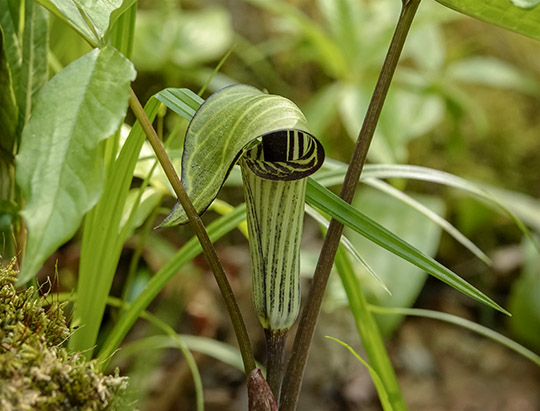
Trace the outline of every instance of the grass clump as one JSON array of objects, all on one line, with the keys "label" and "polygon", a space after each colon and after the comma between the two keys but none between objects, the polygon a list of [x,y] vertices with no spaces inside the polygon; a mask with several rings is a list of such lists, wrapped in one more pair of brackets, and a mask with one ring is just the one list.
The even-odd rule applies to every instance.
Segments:
[{"label": "grass clump", "polygon": [[126,404],[122,404],[122,395],[127,389],[127,378],[116,375],[104,375],[96,371],[98,367],[95,361],[88,361],[77,353],[69,353],[63,345],[70,335],[64,314],[64,304],[46,300],[47,295],[41,296],[33,287],[20,291],[16,291],[15,284],[18,273],[14,268],[16,260],[12,260],[6,267],[0,267],[0,409],[5,411],[44,410],[108,410],[125,409]]}]

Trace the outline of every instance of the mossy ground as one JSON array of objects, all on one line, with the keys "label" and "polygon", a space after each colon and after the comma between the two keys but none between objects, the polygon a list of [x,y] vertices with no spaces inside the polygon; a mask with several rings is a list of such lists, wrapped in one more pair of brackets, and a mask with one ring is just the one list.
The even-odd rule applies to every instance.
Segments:
[{"label": "mossy ground", "polygon": [[64,345],[70,334],[64,314],[64,305],[51,300],[50,296],[40,294],[32,287],[18,292],[15,287],[18,272],[14,269],[15,261],[11,261],[7,266],[0,268],[0,409],[7,411],[42,410],[52,411],[59,410],[99,410],[132,409],[121,403],[121,398],[127,387],[127,378],[118,376],[104,375],[98,371],[98,367],[96,361],[88,361],[77,353],[69,353]]}]

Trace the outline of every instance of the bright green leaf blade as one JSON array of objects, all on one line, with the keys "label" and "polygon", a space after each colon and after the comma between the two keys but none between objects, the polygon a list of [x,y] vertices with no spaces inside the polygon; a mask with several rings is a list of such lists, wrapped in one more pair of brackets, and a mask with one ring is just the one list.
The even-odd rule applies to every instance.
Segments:
[{"label": "bright green leaf blade", "polygon": [[0,130],[2,130],[0,141],[0,161],[9,162],[13,160],[13,149],[16,139],[16,135],[18,112],[15,96],[13,89],[12,78],[7,62],[4,43],[6,42],[2,28],[0,26]]},{"label": "bright green leaf blade", "polygon": [[114,47],[125,56],[131,60],[134,40],[135,23],[137,12],[137,0],[131,6],[125,10],[122,8],[115,11],[115,15],[121,13],[120,15],[108,30],[107,35],[108,43]]},{"label": "bright green leaf blade", "polygon": [[540,366],[540,356],[531,351],[512,340],[488,328],[474,322],[451,314],[430,310],[422,309],[406,308],[388,307],[370,306],[370,311],[378,314],[393,315],[397,314],[402,315],[423,317],[435,319],[457,325],[470,330],[493,340],[509,348],[535,363],[536,365]]},{"label": "bright green leaf blade", "polygon": [[77,60],[53,78],[40,92],[31,119],[24,128],[17,164],[16,178],[27,203],[22,213],[27,223],[28,235],[25,257],[22,264],[19,282],[24,283],[34,276],[45,259],[60,245],[72,236],[80,224],[83,215],[96,203],[101,191],[103,180],[103,168],[98,149],[99,143],[111,135],[119,126],[126,112],[128,102],[130,81],[134,79],[135,72],[130,62],[112,48],[107,47],[91,52]]},{"label": "bright green leaf blade", "polygon": [[[540,7],[534,5],[535,0],[515,0],[513,5],[509,0],[435,0],[440,3],[459,12],[489,23],[517,32],[536,39],[540,39]],[[524,5],[533,6],[534,8],[527,10],[521,7]],[[519,1],[520,7],[514,4]]]},{"label": "bright green leaf blade", "polygon": [[[203,103],[190,123],[186,135],[182,160],[182,174],[181,178],[187,193],[198,213],[204,212],[217,194],[234,164],[249,143],[263,136],[280,137],[278,131],[295,129],[312,139],[302,147],[305,151],[308,144],[315,146],[311,153],[314,157],[312,172],[319,167],[324,157],[322,147],[318,141],[309,134],[305,118],[301,111],[294,103],[280,96],[266,94],[253,87],[244,85],[234,85],[216,92]],[[177,206],[161,225],[165,227],[186,223],[188,219],[182,207]]]},{"label": "bright green leaf blade", "polygon": [[394,409],[390,401],[389,396],[379,375],[374,368],[370,366],[367,362],[358,355],[353,348],[344,342],[336,338],[329,336],[325,337],[336,342],[337,342],[348,349],[368,370],[375,386],[377,390],[378,395],[384,410],[393,411]]},{"label": "bright green leaf blade", "polygon": [[[142,146],[145,141],[145,135],[138,121],[132,128],[116,160],[108,168],[103,193],[97,204],[86,216],[81,247],[81,257],[79,266],[78,299],[75,305],[72,324],[85,324],[69,339],[69,347],[74,350],[81,351],[90,357],[101,325],[107,299],[123,246],[129,232],[121,227],[122,214],[133,176],[133,172]],[[145,105],[145,112],[151,122],[155,117],[160,103],[153,98]]]},{"label": "bright green leaf blade", "polygon": [[384,387],[375,386],[381,397],[388,393],[393,410],[396,411],[408,410],[400,388],[394,370],[387,352],[385,346],[383,338],[375,320],[368,308],[368,304],[361,288],[361,284],[355,274],[352,265],[340,245],[337,251],[335,261],[335,265],[338,272],[347,295],[349,306],[354,317],[355,323],[363,345],[372,367],[374,368],[382,381]]},{"label": "bright green leaf blade", "polygon": [[48,39],[48,16],[45,10],[33,0],[25,0],[25,19],[24,23],[22,57],[19,95],[17,95],[17,100],[19,108],[19,121],[22,127],[27,121],[30,115],[37,93],[48,80],[48,58],[47,56],[49,44]]},{"label": "bright green leaf blade", "polygon": [[156,94],[155,97],[169,108],[184,118],[190,121],[204,101],[202,98],[189,89],[184,88],[180,89],[167,88]]},{"label": "bright green leaf blade", "polygon": [[[139,188],[130,190],[125,202],[120,225],[123,229],[128,222],[130,227],[126,227],[127,231],[130,232],[137,227],[141,226],[155,208],[159,206],[162,200],[163,192],[151,186],[147,187],[141,194]],[[133,216],[130,214],[134,211]]]},{"label": "bright green leaf blade", "polygon": [[442,281],[468,296],[506,314],[510,314],[487,296],[447,268],[415,248],[364,215],[330,191],[313,180],[309,178],[306,194],[306,198],[309,204],[318,208],[327,213],[337,220],[385,249],[417,266]]},{"label": "bright green leaf blade", "polygon": [[81,10],[73,0],[35,0],[48,10],[70,26],[76,31],[91,45],[95,47],[100,43],[100,39],[94,29],[89,26],[87,21],[81,12]]}]

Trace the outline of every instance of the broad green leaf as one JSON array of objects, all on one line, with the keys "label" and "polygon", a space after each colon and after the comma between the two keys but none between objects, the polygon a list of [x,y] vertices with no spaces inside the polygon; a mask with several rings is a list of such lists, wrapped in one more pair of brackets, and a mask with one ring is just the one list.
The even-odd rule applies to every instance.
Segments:
[{"label": "broad green leaf", "polygon": [[[514,0],[514,5],[508,0],[435,0],[440,3],[459,12],[489,23],[520,33],[533,38],[540,39],[540,7],[537,6],[539,0]],[[534,7],[527,10],[523,6]]]},{"label": "broad green leaf", "polygon": [[87,19],[88,25],[92,24],[95,32],[97,33],[99,39],[103,39],[109,28],[116,20],[123,13],[134,4],[136,0],[101,0],[97,2],[94,0],[74,0],[72,1],[78,5],[80,11],[84,13]]},{"label": "broad green leaf", "polygon": [[79,5],[74,0],[35,0],[38,2],[44,7],[78,32],[93,48],[99,45],[101,40],[96,32],[94,27],[89,26],[87,17],[82,11]]},{"label": "broad green leaf", "polygon": [[49,44],[48,39],[48,16],[45,10],[33,0],[25,0],[25,6],[22,57],[20,72],[20,88],[18,91],[17,99],[19,110],[19,120],[21,128],[28,121],[37,93],[48,80],[48,58],[47,56]]},{"label": "broad green leaf", "polygon": [[[12,78],[6,57],[4,42],[6,42],[2,28],[0,26],[0,128],[1,132],[0,137],[0,162],[10,163],[13,159],[13,149],[16,139],[16,135],[18,112],[15,96],[13,89]],[[3,196],[0,193],[0,198]]]},{"label": "broad green leaf", "polygon": [[112,48],[106,47],[102,49],[96,49],[77,60],[53,78],[39,93],[31,119],[24,128],[17,164],[16,178],[26,202],[22,215],[26,220],[28,231],[26,250],[19,279],[22,284],[32,278],[50,253],[74,234],[80,224],[82,217],[98,200],[103,185],[103,166],[100,157],[99,143],[114,133],[125,115],[128,101],[130,83],[135,77],[135,72],[130,62]]},{"label": "broad green leaf", "polygon": [[509,313],[488,297],[450,270],[412,246],[361,213],[349,204],[345,202],[336,195],[313,180],[309,179],[306,195],[308,203],[324,211],[343,224],[361,234],[368,239],[418,267],[461,292],[497,310],[507,314]]},{"label": "broad green leaf", "polygon": [[36,0],[51,12],[64,21],[80,34],[87,41],[94,47],[103,44],[103,39],[109,28],[123,12],[133,5],[136,0],[101,0],[97,2],[94,0]]},{"label": "broad green leaf", "polygon": [[[131,232],[134,228],[141,226],[153,210],[160,205],[163,196],[163,192],[153,187],[147,187],[141,194],[139,188],[130,190],[125,202],[123,215],[119,226],[123,228],[128,222],[130,226],[127,230]],[[133,217],[130,215],[135,209]]]},{"label": "broad green leaf", "polygon": [[[223,89],[213,94],[203,103],[190,123],[185,137],[181,178],[187,193],[198,213],[204,212],[219,191],[234,164],[248,145],[253,141],[263,138],[262,147],[272,141],[281,141],[281,137],[286,130],[300,130],[304,134],[311,137],[309,144],[313,146],[314,162],[305,164],[312,170],[316,170],[322,163],[323,153],[321,144],[306,131],[308,129],[305,118],[296,105],[283,97],[265,94],[256,88],[244,85],[235,85]],[[165,227],[186,223],[188,219],[182,207],[177,206],[161,225]],[[281,168],[290,170],[284,162]],[[280,147],[278,142],[275,147]]]}]

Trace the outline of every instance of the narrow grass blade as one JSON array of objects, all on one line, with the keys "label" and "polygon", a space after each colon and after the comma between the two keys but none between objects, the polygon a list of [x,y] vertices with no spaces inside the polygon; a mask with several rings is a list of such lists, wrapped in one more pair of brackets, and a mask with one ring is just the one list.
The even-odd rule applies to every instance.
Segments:
[{"label": "narrow grass blade", "polygon": [[430,318],[454,324],[467,329],[491,339],[501,344],[523,356],[540,367],[540,356],[507,337],[488,328],[469,320],[450,314],[431,310],[410,308],[384,307],[370,305],[369,309],[374,313],[386,315],[403,315]]},{"label": "narrow grass blade", "polygon": [[[128,233],[120,231],[124,206],[128,195],[134,169],[145,137],[140,124],[136,123],[132,129],[118,156],[108,169],[103,193],[96,207],[87,215],[84,226],[80,260],[78,289],[79,297],[74,310],[74,324],[84,325],[70,338],[69,347],[74,350],[83,351],[90,356],[97,337],[109,292],[123,245]],[[155,118],[159,105],[158,101],[151,99],[147,104],[145,110],[151,120]]]},{"label": "narrow grass blade", "polygon": [[169,108],[189,121],[191,120],[200,106],[205,100],[196,94],[189,89],[183,88],[179,89],[167,88],[158,93],[155,97]]},{"label": "narrow grass blade", "polygon": [[[360,263],[360,264],[377,282],[390,296],[392,294],[384,282],[380,277],[369,265],[362,257],[348,238],[343,234],[340,240],[341,243],[354,259]],[[306,212],[314,219],[326,229],[328,228],[329,224],[329,220],[312,207],[306,204]]]},{"label": "narrow grass blade", "polygon": [[[243,372],[244,368],[243,361],[239,350],[231,345],[211,338],[191,335],[187,334],[176,334],[182,341],[183,345],[191,351],[198,352],[207,355],[233,367]],[[126,357],[148,349],[173,348],[175,347],[176,342],[168,336],[158,335],[160,336],[152,336],[126,344],[115,355],[115,362],[120,362]],[[159,325],[164,322],[148,311],[141,311],[140,317],[163,329],[165,328]],[[108,300],[109,305],[120,308],[128,308],[132,305],[117,298],[109,297]],[[74,296],[63,295],[59,301],[74,300]],[[261,364],[257,363],[258,368],[263,368]],[[170,327],[166,323],[165,327]]]},{"label": "narrow grass blade", "polygon": [[[193,379],[196,397],[196,407],[197,411],[204,411],[204,398],[202,381],[197,364],[189,348],[185,342],[184,338],[177,334],[171,326],[157,317],[147,313],[145,318],[168,336],[173,348],[178,348],[182,353],[190,370]],[[123,302],[120,300],[114,299],[121,306]]]},{"label": "narrow grass blade", "polygon": [[[202,249],[197,238],[194,237],[183,246],[152,278],[148,283],[142,292],[120,318],[108,336],[99,353],[99,357],[105,366],[111,356],[117,348],[136,320],[170,279],[177,273],[179,269],[201,253]],[[241,205],[232,212],[216,220],[207,227],[208,234],[213,242],[232,230],[245,219],[245,205]]]},{"label": "narrow grass blade", "polygon": [[378,393],[379,399],[384,410],[387,411],[393,411],[394,408],[390,402],[389,396],[380,377],[374,368],[373,368],[363,359],[357,354],[353,348],[344,342],[336,338],[329,336],[325,337],[336,342],[337,342],[348,349],[368,370]]},{"label": "narrow grass blade", "polygon": [[404,165],[372,165],[366,167],[362,175],[362,179],[371,177],[380,179],[389,178],[404,178],[432,182],[463,190],[475,196],[508,215],[524,234],[531,238],[531,234],[520,219],[506,206],[498,200],[496,196],[491,193],[480,186],[465,179],[446,172],[420,166]]},{"label": "narrow grass blade", "polygon": [[[243,372],[244,371],[242,359],[238,349],[231,345],[209,338],[196,336],[185,334],[179,334],[178,336],[189,350],[201,353],[207,355],[235,368]],[[176,348],[176,343],[170,336],[158,335],[144,338],[124,345],[120,351],[115,356],[114,362],[119,362],[128,357],[140,353],[144,353],[146,350]]]},{"label": "narrow grass blade", "polygon": [[386,193],[410,206],[424,215],[444,230],[453,237],[482,261],[488,265],[492,264],[490,258],[471,241],[446,220],[410,196],[403,192],[380,180],[379,179],[364,179],[364,183]]},{"label": "narrow grass blade", "polygon": [[390,403],[391,409],[395,411],[401,411],[408,410],[400,388],[392,365],[385,348],[384,342],[373,315],[369,312],[367,300],[362,292],[359,281],[355,274],[350,262],[340,245],[338,249],[334,263],[339,274],[345,290],[351,311],[354,317],[356,326],[367,355],[373,368],[382,381],[384,389],[376,385],[378,393],[381,398],[388,397]]},{"label": "narrow grass blade", "polygon": [[497,310],[509,315],[508,312],[483,293],[474,287],[450,270],[404,241],[361,213],[349,204],[345,202],[336,195],[313,180],[309,178],[306,194],[306,198],[308,202],[331,216],[343,224],[396,255],[415,265],[461,292]]},{"label": "narrow grass blade", "polygon": [[120,14],[114,23],[109,29],[107,36],[108,42],[112,45],[121,53],[128,58],[131,59],[133,47],[135,26],[138,2],[135,0],[131,6],[124,11],[117,10]]},{"label": "narrow grass blade", "polygon": [[[372,164],[364,167],[360,181],[372,178],[380,179],[395,178],[401,178],[432,182],[459,189],[465,191],[483,201],[488,205],[508,215],[520,230],[535,244],[536,248],[540,250],[540,246],[532,236],[528,229],[516,214],[521,211],[521,207],[512,207],[512,201],[516,196],[508,196],[503,194],[504,192],[497,188],[480,186],[465,179],[446,172],[424,167],[411,165],[379,164],[374,165]],[[335,160],[326,159],[324,170],[316,175],[316,181],[325,186],[329,186],[341,184],[346,171],[346,164]],[[533,219],[532,225],[536,227],[538,223],[538,219]]]}]

